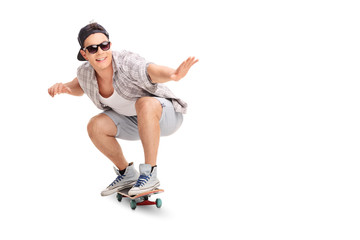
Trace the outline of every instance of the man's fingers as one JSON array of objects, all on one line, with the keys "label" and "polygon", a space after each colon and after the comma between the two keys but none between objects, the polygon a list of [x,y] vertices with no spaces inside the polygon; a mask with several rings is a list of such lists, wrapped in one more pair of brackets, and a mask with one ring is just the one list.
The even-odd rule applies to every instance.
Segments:
[{"label": "man's fingers", "polygon": [[59,83],[57,85],[56,92],[57,94],[61,93],[62,85],[63,84]]},{"label": "man's fingers", "polygon": [[193,59],[194,58],[190,57],[186,60],[186,66],[188,67],[191,63]]},{"label": "man's fingers", "polygon": [[59,83],[56,89],[57,94],[66,93],[71,93],[71,89],[63,84],[61,83]]},{"label": "man's fingers", "polygon": [[65,93],[70,93],[72,92],[70,88],[61,83],[57,83],[55,84],[50,88],[48,90],[49,95],[51,95],[53,97],[58,94]]},{"label": "man's fingers", "polygon": [[57,93],[58,95],[58,86],[57,84],[54,90],[54,97]]},{"label": "man's fingers", "polygon": [[52,91],[53,96],[55,96],[57,92],[58,84],[57,82],[54,86],[53,84]]},{"label": "man's fingers", "polygon": [[55,95],[55,93],[56,89],[54,85],[51,90],[52,97],[56,96]]},{"label": "man's fingers", "polygon": [[190,67],[191,67],[200,60],[196,59],[197,60],[193,61]]},{"label": "man's fingers", "polygon": [[186,61],[184,61],[184,63],[183,61],[179,67],[180,69],[184,67],[185,67],[186,63]]},{"label": "man's fingers", "polygon": [[192,66],[199,60],[194,57],[188,57],[188,59],[187,59],[180,64],[180,66],[176,69],[175,73],[170,76],[171,79],[177,81],[183,78],[187,73]]},{"label": "man's fingers", "polygon": [[51,88],[50,89],[49,87],[48,92],[51,97],[53,97],[52,94]]},{"label": "man's fingers", "polygon": [[189,57],[186,61],[186,67],[189,68],[194,64],[199,61],[197,60],[199,59],[195,59],[195,57]]},{"label": "man's fingers", "polygon": [[200,61],[194,57],[192,57],[191,60],[190,65],[191,63],[190,67],[191,66],[197,62]]},{"label": "man's fingers", "polygon": [[193,59],[191,66],[192,65],[198,62],[199,60],[200,59],[196,59],[194,56]]},{"label": "man's fingers", "polygon": [[195,57],[188,57],[188,59],[187,59],[180,65],[178,69],[182,69],[183,68],[187,69],[191,67],[191,66],[197,62],[198,62],[198,59],[195,59]]}]

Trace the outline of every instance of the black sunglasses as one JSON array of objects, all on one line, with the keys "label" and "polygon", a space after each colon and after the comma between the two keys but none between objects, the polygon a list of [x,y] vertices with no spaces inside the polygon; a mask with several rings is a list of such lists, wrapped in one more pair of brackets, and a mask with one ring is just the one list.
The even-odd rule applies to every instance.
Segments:
[{"label": "black sunglasses", "polygon": [[90,54],[94,54],[98,51],[98,47],[99,47],[104,51],[106,51],[110,49],[110,43],[109,41],[105,41],[97,45],[91,45],[87,47],[84,47],[83,50],[86,51],[86,48]]}]

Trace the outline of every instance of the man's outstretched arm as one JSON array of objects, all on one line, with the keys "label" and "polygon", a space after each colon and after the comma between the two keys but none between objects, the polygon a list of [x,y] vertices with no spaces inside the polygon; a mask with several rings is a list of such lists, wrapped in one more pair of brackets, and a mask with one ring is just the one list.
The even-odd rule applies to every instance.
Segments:
[{"label": "man's outstretched arm", "polygon": [[184,77],[192,66],[199,60],[194,58],[196,57],[190,57],[182,63],[176,70],[171,68],[154,64],[149,64],[147,71],[153,83],[164,83],[170,81],[178,81]]},{"label": "man's outstretched arm", "polygon": [[53,97],[57,94],[66,93],[75,96],[81,96],[85,93],[84,92],[80,86],[77,78],[74,78],[72,81],[64,84],[62,83],[57,83],[55,84],[51,87],[48,90],[49,95]]}]

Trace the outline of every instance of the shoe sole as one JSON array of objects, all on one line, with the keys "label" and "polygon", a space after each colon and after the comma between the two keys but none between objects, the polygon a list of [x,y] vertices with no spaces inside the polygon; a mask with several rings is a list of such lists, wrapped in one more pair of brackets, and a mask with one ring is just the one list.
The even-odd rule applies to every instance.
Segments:
[{"label": "shoe sole", "polygon": [[154,190],[160,186],[160,183],[159,182],[150,188],[142,189],[138,191],[134,192],[130,192],[131,190],[129,191],[128,195],[134,196],[137,195],[141,194],[145,192],[149,192],[153,190]]},{"label": "shoe sole", "polygon": [[108,196],[113,194],[124,189],[133,187],[136,182],[132,183],[134,184],[125,185],[127,186],[122,186],[109,190],[105,190],[101,192],[101,196]]}]

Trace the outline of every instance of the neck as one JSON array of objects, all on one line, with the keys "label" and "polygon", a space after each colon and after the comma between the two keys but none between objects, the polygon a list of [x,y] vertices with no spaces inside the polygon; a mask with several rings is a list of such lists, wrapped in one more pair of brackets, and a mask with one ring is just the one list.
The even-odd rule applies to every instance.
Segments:
[{"label": "neck", "polygon": [[110,66],[105,69],[95,69],[96,76],[98,80],[105,81],[112,81],[113,75],[113,68],[111,63]]}]

